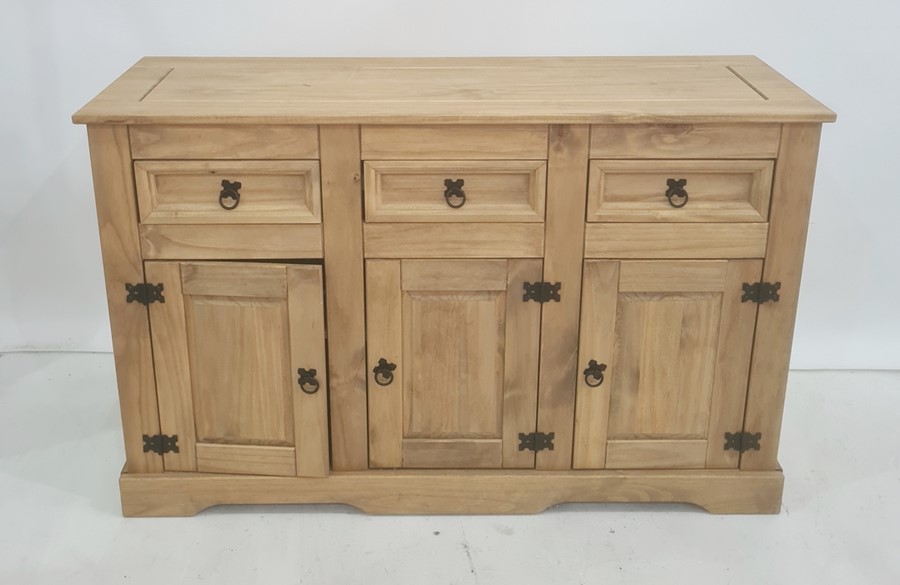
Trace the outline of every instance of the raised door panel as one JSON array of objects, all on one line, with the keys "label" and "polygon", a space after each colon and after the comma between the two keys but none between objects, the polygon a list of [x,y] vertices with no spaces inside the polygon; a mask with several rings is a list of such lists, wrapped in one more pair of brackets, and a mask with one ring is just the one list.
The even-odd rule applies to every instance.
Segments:
[{"label": "raised door panel", "polygon": [[736,468],[738,457],[723,450],[725,432],[740,431],[757,305],[742,302],[742,283],[758,281],[762,263],[757,260],[715,261],[586,261],[583,300],[580,360],[585,369],[577,389],[575,468]]},{"label": "raised door panel", "polygon": [[533,432],[535,425],[540,304],[523,302],[523,282],[540,280],[540,260],[371,260],[366,263],[369,372],[370,466],[377,468],[407,467],[469,468],[534,467],[534,453],[518,450],[518,434]]},{"label": "raised door panel", "polygon": [[162,433],[179,436],[179,452],[165,454],[166,470],[275,475],[327,475],[327,431],[321,269],[317,266],[229,263],[147,262],[147,277],[164,283],[166,302],[150,305]]}]

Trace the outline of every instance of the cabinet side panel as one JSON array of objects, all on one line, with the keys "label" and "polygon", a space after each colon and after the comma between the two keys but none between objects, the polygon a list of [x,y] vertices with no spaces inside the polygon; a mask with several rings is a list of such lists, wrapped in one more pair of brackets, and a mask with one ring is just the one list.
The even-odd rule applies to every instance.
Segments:
[{"label": "cabinet side panel", "polygon": [[537,453],[536,468],[541,469],[570,469],[572,464],[572,454],[581,285],[588,164],[589,134],[587,126],[550,126],[544,272],[544,281],[562,283],[560,302],[545,303],[542,308],[538,416],[538,432],[555,433],[555,448]]},{"label": "cabinet side panel", "polygon": [[779,156],[776,166],[771,205],[767,253],[763,269],[763,282],[781,282],[779,302],[766,303],[759,306],[744,425],[745,432],[761,433],[760,451],[751,450],[742,454],[740,464],[742,470],[778,470],[777,456],[801,275],[821,129],[821,124],[786,125],[783,129]]},{"label": "cabinet side panel", "polygon": [[131,473],[162,472],[164,459],[154,452],[144,453],[142,436],[159,434],[159,418],[154,375],[148,312],[146,307],[136,303],[127,303],[125,283],[144,283],[138,228],[138,216],[127,130],[125,126],[88,126],[88,134],[102,253],[126,454],[126,472]]},{"label": "cabinet side panel", "polygon": [[331,416],[332,465],[334,470],[362,470],[368,467],[364,283],[362,228],[362,206],[359,126],[336,125],[320,127],[320,140],[324,255]]}]

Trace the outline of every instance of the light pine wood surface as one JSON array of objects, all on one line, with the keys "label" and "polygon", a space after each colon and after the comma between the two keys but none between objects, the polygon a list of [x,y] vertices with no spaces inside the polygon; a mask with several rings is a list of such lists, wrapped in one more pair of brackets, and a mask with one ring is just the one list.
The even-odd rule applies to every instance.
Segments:
[{"label": "light pine wood surface", "polygon": [[[518,434],[535,431],[540,305],[522,303],[523,282],[540,279],[540,260],[368,260],[367,265],[367,311],[369,338],[370,460],[373,467],[440,468],[489,468],[534,466],[533,454],[518,455]],[[384,385],[385,378],[374,375],[381,359],[394,364],[393,381]]]},{"label": "light pine wood surface", "polygon": [[834,120],[834,114],[754,56],[727,56],[719,57],[630,57],[337,59],[146,57],[72,117],[78,123],[176,124],[203,121],[219,124],[327,124],[538,123],[610,123],[825,122]]},{"label": "light pine wood surface", "polygon": [[[250,224],[321,223],[319,172],[318,161],[141,161],[134,164],[141,223],[146,224]],[[240,198],[233,209],[224,209],[220,203],[220,194],[223,190],[222,180],[240,183],[239,194]],[[233,200],[227,200],[226,205],[233,205]]]},{"label": "light pine wood surface", "polygon": [[328,328],[328,349],[331,465],[334,470],[367,470],[368,464],[364,275],[363,256],[361,169],[359,128],[355,126],[330,126],[320,128],[324,256],[325,270],[325,299]]},{"label": "light pine wood surface", "polygon": [[[594,222],[764,222],[768,215],[773,167],[772,161],[730,161],[708,160],[676,161],[635,161],[591,160],[587,220]],[[686,201],[681,197],[673,197],[674,202],[682,207],[673,207],[666,195],[669,179],[686,182],[683,188],[688,195]]]},{"label": "light pine wood surface", "polygon": [[[149,305],[161,423],[165,434],[179,436],[179,451],[165,454],[166,470],[273,475],[324,476],[328,474],[327,401],[321,267],[270,264],[171,262],[148,262],[147,275],[168,285],[166,302]],[[299,388],[297,369],[315,369],[320,391],[309,395]]]},{"label": "light pine wood surface", "polygon": [[144,451],[143,435],[157,435],[160,431],[160,421],[156,395],[148,311],[142,305],[126,302],[126,285],[145,282],[137,222],[137,205],[126,126],[89,126],[88,133],[102,257],[119,394],[119,399],[128,471],[134,473],[163,471],[162,457]]},{"label": "light pine wood surface", "polygon": [[[546,162],[539,161],[366,161],[365,166],[365,185],[366,221],[374,222],[542,222],[544,218],[546,175]],[[447,180],[461,184],[465,199],[455,196],[448,199],[445,195]]]},{"label": "light pine wood surface", "polygon": [[297,478],[181,473],[159,474],[122,474],[120,481],[123,515],[128,516],[191,516],[213,505],[232,504],[346,503],[372,514],[528,514],[540,512],[556,504],[567,502],[677,502],[694,504],[714,514],[776,514],[780,511],[784,476],[780,471],[758,472],[741,472],[733,470],[632,470],[577,472],[542,472],[509,470],[427,471],[400,470],[396,471],[337,472],[326,478]]},{"label": "light pine wood surface", "polygon": [[[374,513],[523,513],[568,501],[691,502],[714,512],[777,513],[784,481],[776,455],[821,125],[835,114],[755,57],[707,57],[340,59],[150,57],[141,60],[73,116],[88,129],[127,460],[120,484],[125,515],[187,515],[220,503],[347,503]],[[126,300],[125,284],[162,284],[164,298]],[[240,182],[240,204],[228,211],[219,203],[223,180]],[[178,439],[178,449],[159,454],[150,449],[159,434]],[[778,298],[751,298],[766,283],[777,284]]]}]

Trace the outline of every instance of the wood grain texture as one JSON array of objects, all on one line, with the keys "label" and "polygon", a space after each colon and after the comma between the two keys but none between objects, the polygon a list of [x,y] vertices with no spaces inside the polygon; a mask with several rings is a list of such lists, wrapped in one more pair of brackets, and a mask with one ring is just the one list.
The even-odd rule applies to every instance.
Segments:
[{"label": "wood grain texture", "polygon": [[361,127],[361,147],[363,160],[493,160],[516,159],[547,159],[548,130],[546,125],[510,125],[491,126],[476,125],[428,126],[393,125],[365,126]]},{"label": "wood grain texture", "polygon": [[180,473],[158,474],[122,474],[120,481],[123,515],[128,516],[191,516],[208,507],[223,504],[269,504],[346,503],[366,512],[376,514],[522,514],[539,512],[557,504],[569,502],[674,502],[695,504],[714,514],[776,514],[780,511],[784,477],[780,471],[744,472],[732,470],[648,470],[569,472],[542,472],[509,470],[447,471],[401,471],[334,473],[327,478],[298,478]]},{"label": "wood grain texture", "polygon": [[[774,162],[766,160],[735,160],[645,161],[591,160],[587,220],[593,222],[763,222],[767,219]],[[666,196],[669,179],[686,180],[687,201],[681,209],[673,207]]]},{"label": "wood grain texture", "polygon": [[538,259],[508,260],[505,345],[502,437],[503,441],[503,468],[533,468],[535,464],[535,452],[519,449],[519,433],[534,433],[537,423],[537,395],[539,368],[539,360],[535,350],[539,345],[541,322],[541,304],[521,301],[524,282],[536,282],[541,279],[543,262]]},{"label": "wood grain texture", "polygon": [[324,257],[326,267],[325,281],[328,339],[332,465],[333,470],[359,470],[368,468],[368,450],[365,328],[364,271],[363,260],[361,171],[359,127],[355,126],[321,126],[320,133]]},{"label": "wood grain texture", "polygon": [[587,126],[551,126],[548,168],[548,199],[546,225],[546,244],[544,260],[544,281],[562,283],[560,302],[545,303],[542,308],[538,416],[537,431],[546,433],[555,432],[555,449],[540,451],[537,455],[536,465],[538,469],[571,469],[575,405],[579,320],[584,239],[585,196],[588,168],[589,131]]},{"label": "wood grain texture", "polygon": [[366,258],[540,258],[544,253],[544,226],[534,223],[506,223],[502,224],[462,223],[450,224],[382,223],[368,223],[363,226]]},{"label": "wood grain texture", "polygon": [[149,260],[208,259],[245,259],[323,258],[323,228],[319,225],[141,225],[140,230],[140,242],[144,257]]},{"label": "wood grain texture", "polygon": [[710,410],[706,468],[736,468],[741,455],[736,451],[723,449],[725,432],[733,433],[742,428],[748,382],[750,362],[757,316],[757,304],[741,301],[743,283],[759,282],[762,266],[762,260],[729,261],[727,272],[723,279],[724,289],[716,358],[716,371]]},{"label": "wood grain texture", "polygon": [[457,469],[498,468],[502,467],[503,453],[502,439],[403,439],[403,467],[417,469]]},{"label": "wood grain texture", "polygon": [[614,440],[608,442],[606,468],[611,469],[701,469],[705,467],[707,448],[707,440]]},{"label": "wood grain texture", "polygon": [[438,287],[443,291],[504,291],[508,289],[507,260],[453,260],[454,271],[449,273],[444,262],[425,260],[403,260],[402,265],[402,291],[425,291],[434,290]]},{"label": "wood grain texture", "polygon": [[[367,338],[368,413],[369,467],[377,469],[402,467],[403,411],[403,393],[406,368],[403,353],[401,282],[401,264],[399,260],[366,260]],[[376,383],[374,369],[382,358],[396,366],[393,372],[393,382],[383,386]]]},{"label": "wood grain texture", "polygon": [[[295,449],[296,474],[305,477],[323,477],[328,475],[330,467],[328,429],[328,380],[325,345],[326,332],[323,299],[322,267],[289,265],[286,269],[288,290],[287,294],[290,329],[290,345],[291,365],[287,374],[294,389],[293,396],[294,440]],[[315,371],[315,378],[319,385],[318,390],[311,394],[305,393],[299,384],[299,368]]]},{"label": "wood grain texture", "polygon": [[[503,462],[503,430],[506,424],[515,426],[523,421],[507,417],[504,408],[506,403],[505,362],[523,363],[536,361],[538,345],[537,336],[508,343],[506,318],[511,300],[515,303],[522,290],[522,282],[508,283],[508,262],[493,260],[447,260],[427,261],[403,260],[402,265],[402,323],[405,375],[403,379],[403,465],[438,467],[443,465],[469,467],[500,467]],[[428,465],[424,460],[427,450],[434,450],[437,458]],[[516,390],[536,395],[536,386]],[[533,427],[534,412],[524,423]],[[407,274],[412,274],[412,281],[407,285]],[[428,273],[427,281],[420,277]]]},{"label": "wood grain texture", "polygon": [[[257,296],[229,296],[225,293],[215,294],[208,285],[209,294],[185,294],[185,313],[192,394],[197,441],[230,444],[294,446],[293,388],[290,349],[290,323],[288,318],[286,293],[283,288],[280,298],[264,294]],[[285,268],[280,267],[281,278],[285,280]],[[169,365],[158,364],[157,369]]]},{"label": "wood grain texture", "polygon": [[289,476],[296,475],[294,447],[286,447],[251,445],[237,445],[198,443],[196,447],[197,466],[199,472],[225,474],[234,473],[260,475]]},{"label": "wood grain texture", "polygon": [[776,470],[784,401],[809,217],[821,128],[818,124],[785,125],[774,182],[768,239],[768,251],[763,268],[763,282],[781,282],[779,302],[760,305],[758,315],[744,425],[745,432],[763,433],[759,451],[752,450],[741,454],[741,470]]},{"label": "wood grain texture", "polygon": [[724,291],[726,284],[725,278],[728,270],[729,262],[724,261],[684,261],[675,263],[668,261],[638,261],[621,263],[618,292],[669,292],[673,291],[690,292]]},{"label": "wood grain texture", "polygon": [[[589,260],[584,263],[580,333],[576,404],[573,449],[573,469],[603,469],[606,465],[607,441],[609,417],[610,384],[608,380],[615,350],[615,329],[619,283],[620,262],[600,261]],[[607,370],[604,374],[604,381],[595,387],[590,386],[583,372],[592,359],[606,366]],[[595,384],[598,378],[591,376],[590,383]]]},{"label": "wood grain texture", "polygon": [[284,298],[287,292],[286,268],[282,265],[255,263],[192,262],[182,264],[181,273],[182,286],[185,295]]},{"label": "wood grain texture", "polygon": [[[135,162],[135,173],[141,222],[145,224],[264,224],[321,223],[319,172],[318,161],[154,161]],[[223,210],[219,199],[223,180],[240,182],[240,199],[235,209]]]},{"label": "wood grain texture", "polygon": [[318,128],[313,125],[246,125],[242,126],[178,125],[170,126],[148,125],[135,125],[129,127],[131,150],[133,159],[220,159],[224,160],[239,159],[318,159]]},{"label": "wood grain texture", "polygon": [[[160,434],[160,423],[154,375],[148,309],[140,304],[126,302],[125,283],[140,283],[145,282],[137,223],[137,207],[127,131],[124,126],[88,126],[88,135],[104,272],[126,456],[126,470],[130,473],[150,473],[163,471],[163,458],[154,453],[144,453],[142,435]],[[134,79],[142,88],[147,80],[146,76],[127,75],[115,89],[105,93],[109,99],[117,99],[126,94],[127,85]]]},{"label": "wood grain texture", "polygon": [[584,254],[586,258],[635,259],[704,259],[761,258],[765,256],[768,228],[766,223],[655,224],[600,223],[586,225]]},{"label": "wood grain texture", "polygon": [[721,292],[683,292],[674,287],[669,292],[620,292],[617,309],[616,336],[616,351],[610,370],[610,406],[609,439],[651,439],[706,438],[716,362],[715,357],[721,307]]},{"label": "wood grain texture", "polygon": [[[221,58],[152,57],[142,59],[119,81],[73,116],[76,123],[307,124],[535,124],[677,123],[816,122],[834,121],[834,114],[754,56],[721,57],[619,57],[367,59]],[[136,76],[142,92],[122,91]]]},{"label": "wood grain texture", "polygon": [[150,282],[163,283],[166,303],[153,303],[148,306],[150,316],[161,433],[171,436],[178,435],[179,451],[163,454],[165,471],[197,471],[195,432],[191,382],[191,365],[188,351],[184,297],[182,287],[181,265],[176,262],[146,262],[145,267],[146,275]]},{"label": "wood grain texture", "polygon": [[713,124],[703,125],[681,124],[660,125],[648,124],[613,124],[607,125],[594,125],[591,129],[591,157],[609,159],[774,159],[778,153],[781,128],[780,124]]},{"label": "wood grain texture", "polygon": [[[366,221],[390,222],[542,222],[544,218],[546,175],[546,163],[542,161],[367,161],[365,165]],[[451,207],[449,203],[460,204],[461,198],[453,197],[449,202],[444,194],[447,189],[444,182],[449,179],[455,181],[462,180],[465,199],[460,207]]]}]

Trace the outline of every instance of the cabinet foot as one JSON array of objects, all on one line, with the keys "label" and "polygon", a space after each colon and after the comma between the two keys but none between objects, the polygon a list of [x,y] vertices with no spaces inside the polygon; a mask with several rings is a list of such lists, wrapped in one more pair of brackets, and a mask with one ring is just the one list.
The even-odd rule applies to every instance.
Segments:
[{"label": "cabinet foot", "polygon": [[694,504],[714,514],[776,514],[780,511],[783,488],[782,471],[687,470],[565,471],[392,471],[337,472],[325,478],[308,478],[188,473],[121,474],[120,481],[123,514],[130,517],[153,516],[191,516],[211,506],[227,504],[348,504],[370,514],[533,514],[560,503],[626,503],[653,502]]}]

